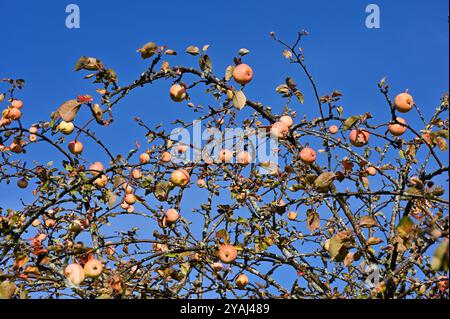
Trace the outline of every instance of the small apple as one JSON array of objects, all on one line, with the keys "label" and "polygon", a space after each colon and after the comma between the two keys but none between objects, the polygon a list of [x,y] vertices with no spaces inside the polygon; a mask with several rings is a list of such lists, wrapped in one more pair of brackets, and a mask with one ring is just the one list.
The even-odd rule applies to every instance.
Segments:
[{"label": "small apple", "polygon": [[69,227],[69,231],[75,233],[79,233],[82,229],[82,225],[80,221],[79,220],[75,220],[71,223],[70,223]]},{"label": "small apple", "polygon": [[104,167],[102,163],[97,161],[90,165],[89,169],[91,174],[95,176],[96,176],[103,172],[104,171]]},{"label": "small apple", "polygon": [[150,157],[148,153],[143,153],[139,156],[139,160],[141,164],[145,164],[150,162]]},{"label": "small apple", "polygon": [[316,158],[316,153],[313,149],[309,147],[306,147],[302,149],[300,153],[300,158],[303,162],[307,164],[311,164],[315,162]]},{"label": "small apple", "polygon": [[15,99],[11,102],[11,106],[14,108],[21,109],[23,106],[23,101],[21,100]]},{"label": "small apple", "polygon": [[370,166],[366,168],[366,172],[367,174],[372,176],[376,175],[377,171],[375,167],[371,166]]},{"label": "small apple", "polygon": [[171,183],[177,186],[179,186],[183,187],[187,185],[189,183],[190,177],[189,173],[186,170],[182,169],[178,169],[174,171],[173,171],[170,178]]},{"label": "small apple", "polygon": [[12,107],[14,108],[9,109],[8,114],[7,112],[6,118],[13,120],[19,120],[21,117],[22,116],[22,112],[17,108],[16,108]]},{"label": "small apple", "polygon": [[337,125],[331,125],[328,129],[329,133],[331,134],[335,134],[337,133],[339,129]]},{"label": "small apple", "polygon": [[395,106],[398,112],[402,113],[406,113],[410,111],[412,108],[414,104],[414,102],[413,98],[410,94],[406,93],[402,93],[398,95],[397,95],[394,101]]},{"label": "small apple", "polygon": [[96,259],[90,259],[84,266],[84,272],[86,277],[89,278],[96,278],[100,276],[102,272],[103,268],[102,262]]},{"label": "small apple", "polygon": [[132,205],[136,202],[136,198],[134,194],[126,194],[126,195],[124,199],[124,200],[128,205]]},{"label": "small apple", "polygon": [[74,285],[79,285],[84,281],[85,277],[84,269],[81,265],[73,263],[67,266],[64,271],[64,274],[69,282]]},{"label": "small apple", "polygon": [[19,179],[17,182],[18,187],[22,189],[25,189],[28,185],[28,181],[25,179]]},{"label": "small apple", "polygon": [[134,179],[140,179],[142,176],[142,172],[138,169],[133,169],[132,174],[131,174]]},{"label": "small apple", "polygon": [[108,178],[105,174],[102,175],[94,180],[93,184],[100,188],[105,188],[108,182]]},{"label": "small apple", "polygon": [[58,126],[58,130],[65,135],[69,135],[74,131],[75,127],[73,123],[71,122],[69,122],[61,121],[59,125]]},{"label": "small apple", "polygon": [[234,66],[233,74],[232,74],[235,81],[240,84],[243,85],[248,83],[252,80],[253,76],[253,72],[251,68],[246,64],[240,64],[235,67]]},{"label": "small apple", "polygon": [[29,128],[29,133],[32,134],[37,134],[38,130],[39,129],[35,126],[33,126]]},{"label": "small apple", "polygon": [[186,97],[186,91],[185,87],[179,84],[175,84],[171,86],[170,91],[170,97],[173,101],[178,102],[179,102],[183,101]]},{"label": "small apple", "polygon": [[237,250],[233,245],[227,244],[225,244],[221,246],[219,250],[219,258],[222,262],[226,263],[230,263],[234,262],[237,256]]},{"label": "small apple", "polygon": [[177,210],[176,210],[172,208],[172,209],[167,210],[165,213],[165,220],[167,224],[171,224],[176,222],[180,217],[180,215]]},{"label": "small apple", "polygon": [[232,152],[230,150],[226,149],[222,149],[219,154],[219,159],[221,163],[230,163],[233,156]]},{"label": "small apple", "polygon": [[388,128],[390,133],[394,136],[400,136],[406,132],[407,128],[406,126],[400,125],[403,124],[407,124],[406,120],[400,117],[398,117],[396,118],[397,122],[401,123],[401,124],[396,124],[398,123],[393,124],[389,124]]},{"label": "small apple", "polygon": [[367,131],[363,129],[353,129],[350,134],[349,136],[351,144],[357,147],[361,147],[367,144],[369,140],[370,136],[370,133]]},{"label": "small apple", "polygon": [[171,160],[171,154],[168,152],[164,152],[161,156],[161,161],[165,163],[170,162]]},{"label": "small apple", "polygon": [[237,154],[237,162],[242,165],[246,165],[250,163],[251,162],[251,158],[250,154],[246,151],[242,151]]},{"label": "small apple", "polygon": [[286,126],[291,127],[293,125],[293,121],[292,117],[288,116],[289,115],[285,115],[280,117],[279,122],[284,123]]},{"label": "small apple", "polygon": [[285,139],[289,132],[289,128],[285,123],[281,122],[275,122],[272,126],[270,132],[271,136],[274,138]]},{"label": "small apple", "polygon": [[37,135],[35,134],[30,134],[29,137],[29,141],[32,142],[36,142],[37,140]]},{"label": "small apple", "polygon": [[203,179],[198,179],[197,182],[198,187],[202,188],[206,186],[206,181]]},{"label": "small apple", "polygon": [[83,150],[83,144],[79,141],[75,140],[70,142],[68,147],[70,152],[75,155],[81,154]]},{"label": "small apple", "polygon": [[296,219],[297,217],[297,213],[293,211],[290,211],[288,214],[288,219],[292,221]]},{"label": "small apple", "polygon": [[247,275],[243,274],[240,274],[236,279],[236,285],[239,289],[243,289],[249,283],[249,279]]}]

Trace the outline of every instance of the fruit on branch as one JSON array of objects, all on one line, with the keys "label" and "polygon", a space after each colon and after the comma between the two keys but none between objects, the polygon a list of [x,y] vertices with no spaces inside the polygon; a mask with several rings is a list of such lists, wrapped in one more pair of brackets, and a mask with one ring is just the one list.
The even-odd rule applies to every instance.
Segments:
[{"label": "fruit on branch", "polygon": [[273,138],[283,139],[287,136],[289,132],[289,128],[285,123],[281,122],[275,122],[272,126],[270,132],[270,133]]},{"label": "fruit on branch", "polygon": [[142,172],[138,169],[133,169],[132,173],[132,177],[135,179],[140,179],[142,176]]},{"label": "fruit on branch", "polygon": [[106,186],[108,182],[108,178],[107,176],[103,174],[103,175],[95,179],[93,183],[98,187],[101,188],[106,187]]},{"label": "fruit on branch", "polygon": [[38,130],[36,126],[33,126],[29,128],[29,133],[32,134],[37,134]]},{"label": "fruit on branch", "polygon": [[284,123],[287,127],[288,125],[288,128],[292,126],[293,125],[293,121],[292,117],[288,116],[289,115],[285,115],[280,117],[279,122]]},{"label": "fruit on branch", "polygon": [[91,174],[95,176],[99,175],[104,169],[104,167],[102,163],[97,161],[90,165],[89,169]]},{"label": "fruit on branch", "polygon": [[357,147],[361,147],[367,144],[369,140],[370,136],[370,133],[367,131],[363,129],[353,129],[350,134],[349,136],[351,144]]},{"label": "fruit on branch", "polygon": [[438,277],[439,281],[435,283],[439,291],[444,292],[449,289],[449,279],[445,276],[442,276]]},{"label": "fruit on branch", "polygon": [[8,109],[4,117],[8,119],[15,120],[19,120],[22,115],[22,112],[17,108],[13,108],[15,107]]},{"label": "fruit on branch", "polygon": [[330,134],[335,134],[337,133],[339,129],[337,125],[333,125],[329,126],[328,130]]},{"label": "fruit on branch", "polygon": [[389,124],[388,128],[390,133],[394,136],[400,136],[406,132],[407,128],[406,126],[400,125],[403,124],[407,124],[406,120],[400,117],[396,117],[397,122],[402,123],[401,124],[397,124],[399,123]]},{"label": "fruit on branch", "polygon": [[100,276],[102,272],[103,268],[102,262],[96,259],[90,259],[84,266],[84,272],[86,277],[89,278],[96,278]]},{"label": "fruit on branch", "polygon": [[139,160],[141,164],[146,164],[150,162],[150,157],[148,153],[143,153],[139,156]]},{"label": "fruit on branch", "polygon": [[370,166],[366,168],[366,172],[367,174],[372,176],[376,175],[377,171],[375,167],[371,166]]},{"label": "fruit on branch", "polygon": [[226,263],[230,263],[234,262],[237,257],[237,249],[232,245],[228,244],[224,244],[223,246],[222,244],[219,250],[219,258],[222,262]]},{"label": "fruit on branch", "polygon": [[402,93],[398,95],[397,95],[394,101],[395,106],[398,112],[405,113],[409,112],[412,108],[414,104],[414,102],[413,98],[410,94],[406,93]]},{"label": "fruit on branch", "polygon": [[23,106],[23,102],[22,100],[18,100],[16,99],[11,102],[11,106],[14,108],[21,109]]},{"label": "fruit on branch", "polygon": [[7,126],[11,124],[11,119],[4,118],[0,118],[0,127],[3,126]]},{"label": "fruit on branch", "polygon": [[126,194],[124,199],[125,203],[129,204],[127,205],[132,205],[136,202],[136,198],[134,194]]},{"label": "fruit on branch", "polygon": [[185,87],[179,84],[175,84],[171,86],[169,93],[171,99],[176,102],[180,102],[184,100],[186,97],[186,91]]},{"label": "fruit on branch", "polygon": [[23,149],[21,142],[19,142],[13,141],[10,145],[9,147],[11,151],[11,152],[16,153],[22,153]]},{"label": "fruit on branch", "polygon": [[188,146],[183,144],[179,144],[181,145],[177,145],[177,152],[181,154],[186,153],[188,149]]},{"label": "fruit on branch", "polygon": [[170,209],[168,209],[165,213],[165,220],[167,224],[171,224],[176,222],[180,217],[178,211],[172,208]]},{"label": "fruit on branch", "polygon": [[125,191],[126,194],[132,194],[133,192],[133,188],[128,183],[124,183],[122,186],[122,187]]},{"label": "fruit on branch", "polygon": [[83,144],[79,141],[75,140],[70,142],[68,147],[70,152],[75,155],[81,154],[83,150]]},{"label": "fruit on branch", "polygon": [[249,279],[247,275],[243,274],[240,274],[236,279],[236,286],[241,289],[245,288],[245,286],[249,283]]},{"label": "fruit on branch", "polygon": [[168,152],[164,152],[161,156],[161,161],[165,163],[170,162],[171,160],[171,154]]},{"label": "fruit on branch", "polygon": [[296,219],[297,217],[297,213],[293,211],[290,211],[288,214],[288,219],[292,221]]},{"label": "fruit on branch", "polygon": [[189,173],[186,170],[182,169],[178,169],[174,171],[173,171],[170,177],[170,182],[176,186],[180,186],[183,187],[187,185],[189,183],[190,177]]},{"label": "fruit on branch", "polygon": [[216,263],[211,264],[212,269],[216,272],[218,272],[222,270],[223,268],[223,264],[219,262],[214,262]]},{"label": "fruit on branch", "polygon": [[17,186],[22,189],[25,189],[28,185],[28,181],[25,179],[19,179],[17,182]]},{"label": "fruit on branch", "polygon": [[82,225],[80,221],[78,220],[74,220],[74,221],[70,223],[68,231],[75,233],[79,233],[82,229]]},{"label": "fruit on branch", "polygon": [[251,158],[250,154],[246,151],[242,151],[237,154],[237,162],[242,165],[246,165],[250,163],[251,162]]},{"label": "fruit on branch", "polygon": [[61,121],[59,125],[58,126],[58,130],[65,135],[69,135],[73,132],[75,127],[73,123],[71,122],[69,122]]},{"label": "fruit on branch", "polygon": [[315,162],[316,158],[316,153],[313,149],[309,147],[304,147],[300,152],[300,158],[302,161],[303,162],[307,164],[311,164]]},{"label": "fruit on branch", "polygon": [[232,159],[233,155],[231,151],[227,149],[222,149],[219,154],[219,159],[221,163],[230,163]]},{"label": "fruit on branch", "polygon": [[69,264],[66,268],[65,267],[64,274],[69,282],[74,285],[79,285],[84,281],[85,277],[84,269],[81,265],[73,263],[74,264]]},{"label": "fruit on branch", "polygon": [[113,255],[115,252],[115,245],[114,247],[113,242],[109,241],[105,243],[105,254],[108,255]]},{"label": "fruit on branch", "polygon": [[30,142],[36,142],[37,138],[37,135],[35,134],[30,134],[29,139]]},{"label": "fruit on branch", "polygon": [[252,80],[253,76],[253,72],[251,68],[251,67],[246,64],[240,64],[235,67],[234,66],[233,74],[232,74],[235,81],[240,84],[243,85],[248,83]]},{"label": "fruit on branch", "polygon": [[206,181],[203,179],[198,179],[197,182],[198,187],[202,188],[206,186]]}]

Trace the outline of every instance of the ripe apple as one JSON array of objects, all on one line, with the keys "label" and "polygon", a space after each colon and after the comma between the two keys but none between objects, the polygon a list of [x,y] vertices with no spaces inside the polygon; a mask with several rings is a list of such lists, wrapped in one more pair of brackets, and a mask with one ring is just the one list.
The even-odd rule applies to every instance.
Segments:
[{"label": "ripe apple", "polygon": [[180,217],[178,211],[172,208],[165,212],[165,220],[167,224],[171,224],[176,222]]},{"label": "ripe apple", "polygon": [[91,278],[96,278],[100,276],[102,272],[103,268],[102,262],[96,259],[90,259],[84,266],[84,272],[86,277]]},{"label": "ripe apple", "polygon": [[232,152],[230,150],[226,149],[222,149],[219,154],[219,158],[220,162],[225,163],[230,163],[233,156]]},{"label": "ripe apple", "polygon": [[25,179],[19,179],[17,182],[18,187],[22,189],[25,189],[28,185],[28,181]]},{"label": "ripe apple", "polygon": [[398,112],[402,113],[406,113],[410,111],[412,108],[414,104],[414,102],[413,98],[410,94],[406,93],[402,93],[398,95],[397,95],[394,102],[396,108]]},{"label": "ripe apple", "polygon": [[8,114],[7,112],[6,118],[13,120],[19,120],[22,115],[22,113],[18,108],[14,108],[14,107],[10,109],[9,108]]},{"label": "ripe apple", "polygon": [[29,133],[31,134],[35,134],[39,131],[38,130],[36,126],[33,126],[29,128]]},{"label": "ripe apple", "polygon": [[337,125],[331,125],[328,129],[329,133],[331,134],[335,134],[337,133],[339,129]]},{"label": "ripe apple", "polygon": [[186,170],[182,169],[178,169],[174,171],[173,171],[170,178],[170,182],[175,185],[178,186],[184,187],[185,186],[189,183],[190,177],[189,173]]},{"label": "ripe apple", "polygon": [[132,173],[132,177],[135,179],[140,179],[142,176],[142,172],[138,169],[133,169]]},{"label": "ripe apple", "polygon": [[94,180],[93,184],[97,186],[97,187],[102,188],[106,186],[108,182],[108,178],[105,174],[102,175]]},{"label": "ripe apple", "polygon": [[233,245],[227,244],[225,244],[221,246],[219,250],[219,258],[222,262],[226,263],[230,263],[234,262],[237,256],[237,250]]},{"label": "ripe apple", "polygon": [[37,135],[35,134],[30,134],[29,137],[29,141],[32,142],[36,142],[37,140]]},{"label": "ripe apple", "polygon": [[245,151],[242,151],[237,154],[237,162],[242,165],[246,165],[250,163],[251,159],[251,157],[249,153]]},{"label": "ripe apple", "polygon": [[69,227],[69,231],[75,233],[79,233],[82,229],[82,225],[80,221],[78,220],[74,220],[74,221],[70,223]]},{"label": "ripe apple", "polygon": [[139,156],[139,160],[141,164],[145,164],[149,162],[150,162],[150,157],[148,153],[143,153]]},{"label": "ripe apple", "polygon": [[395,123],[396,124],[389,124],[388,128],[390,133],[394,136],[400,136],[406,132],[407,128],[406,126],[400,125],[403,124],[407,124],[406,120],[400,117],[397,117],[396,119],[400,124]]},{"label": "ripe apple", "polygon": [[363,129],[353,129],[350,134],[349,136],[351,144],[357,147],[361,147],[367,144],[369,140],[370,136],[370,133],[367,131]]},{"label": "ripe apple", "polygon": [[376,175],[377,171],[375,167],[371,166],[369,166],[368,168],[367,166],[366,172],[367,174],[372,176]]},{"label": "ripe apple", "polygon": [[236,82],[242,85],[249,83],[252,80],[253,76],[253,72],[251,68],[246,64],[239,64],[234,68],[233,73],[233,77]]},{"label": "ripe apple", "polygon": [[178,102],[179,102],[183,101],[186,97],[186,91],[185,87],[179,84],[175,84],[171,86],[170,91],[170,97],[173,101]]},{"label": "ripe apple", "polygon": [[248,276],[244,274],[240,274],[236,279],[236,286],[241,289],[246,288],[244,287],[248,284],[249,280]]},{"label": "ripe apple", "polygon": [[90,165],[89,169],[91,174],[95,176],[99,175],[104,169],[104,167],[102,163],[97,161]]},{"label": "ripe apple", "polygon": [[270,132],[270,133],[273,138],[277,138],[282,139],[286,138],[286,137],[289,132],[289,128],[285,123],[281,122],[275,122],[272,126]]},{"label": "ripe apple", "polygon": [[71,134],[74,130],[75,127],[73,123],[71,122],[69,122],[61,121],[59,125],[58,126],[58,130],[65,135],[67,135]]},{"label": "ripe apple", "polygon": [[14,108],[21,109],[23,106],[23,102],[22,100],[18,100],[16,99],[11,102],[11,106]]},{"label": "ripe apple", "polygon": [[85,278],[85,275],[83,267],[81,265],[73,263],[74,264],[70,264],[64,269],[64,274],[69,282],[74,285],[78,285],[77,286],[83,282]]},{"label": "ripe apple", "polygon": [[170,162],[171,160],[171,154],[168,152],[164,152],[161,157],[161,161],[165,163]]},{"label": "ripe apple", "polygon": [[132,205],[136,202],[136,198],[134,194],[126,194],[124,200],[128,205]]},{"label": "ripe apple", "polygon": [[315,162],[316,158],[316,153],[313,149],[309,147],[306,147],[302,149],[300,153],[300,158],[303,162],[307,164],[311,164]]},{"label": "ripe apple", "polygon": [[279,122],[284,123],[286,126],[291,127],[293,125],[293,121],[292,117],[288,116],[289,115],[285,115],[280,117]]},{"label": "ripe apple", "polygon": [[81,154],[83,150],[83,144],[79,141],[75,140],[70,142],[68,147],[70,152],[75,155]]},{"label": "ripe apple", "polygon": [[297,217],[297,213],[293,211],[290,211],[288,214],[288,219],[292,221],[296,219]]}]

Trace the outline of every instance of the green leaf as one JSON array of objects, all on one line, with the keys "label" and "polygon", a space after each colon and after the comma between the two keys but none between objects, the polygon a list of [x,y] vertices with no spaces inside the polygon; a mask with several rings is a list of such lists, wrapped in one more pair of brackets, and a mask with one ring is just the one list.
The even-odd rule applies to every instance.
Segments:
[{"label": "green leaf", "polygon": [[444,271],[448,272],[449,268],[449,240],[446,238],[436,249],[432,258],[431,267],[434,271]]},{"label": "green leaf", "polygon": [[357,121],[361,119],[361,116],[356,116],[356,115],[348,118],[344,121],[342,127],[344,131],[351,129],[356,123]]},{"label": "green leaf", "polygon": [[400,221],[398,227],[397,225],[397,230],[400,237],[404,239],[409,237],[409,235],[413,232],[415,228],[415,224],[414,223],[408,216],[404,216]]}]

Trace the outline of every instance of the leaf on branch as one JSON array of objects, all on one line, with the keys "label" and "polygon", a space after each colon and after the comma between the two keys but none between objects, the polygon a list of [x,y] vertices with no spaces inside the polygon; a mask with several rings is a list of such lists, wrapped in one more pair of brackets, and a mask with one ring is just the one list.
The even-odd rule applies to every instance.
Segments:
[{"label": "leaf on branch", "polygon": [[210,45],[208,44],[206,46],[205,44],[202,48],[202,50],[205,54],[208,49],[209,49]]},{"label": "leaf on branch", "polygon": [[238,53],[240,56],[244,56],[248,54],[250,52],[249,50],[245,48],[241,48],[238,52]]},{"label": "leaf on branch", "polygon": [[292,52],[288,50],[284,50],[282,54],[283,54],[283,56],[287,59],[291,59],[292,57]]},{"label": "leaf on branch", "polygon": [[234,70],[234,66],[230,65],[226,68],[225,75],[225,81],[229,81],[232,77],[233,72]]},{"label": "leaf on branch", "polygon": [[141,57],[142,59],[146,59],[151,57],[157,52],[158,48],[155,42],[149,42],[147,43],[139,49],[136,51],[141,53]]},{"label": "leaf on branch", "polygon": [[161,181],[157,183],[154,191],[154,195],[159,201],[163,201],[167,200],[169,193],[171,189],[171,183],[166,181]]},{"label": "leaf on branch", "polygon": [[436,249],[433,255],[431,264],[431,268],[435,271],[444,271],[448,272],[449,268],[449,239],[446,238]]},{"label": "leaf on branch", "polygon": [[73,98],[72,100],[67,101],[65,102],[59,107],[58,112],[62,119],[66,122],[72,122],[75,118],[82,104]]},{"label": "leaf on branch", "polygon": [[204,72],[208,72],[212,70],[212,63],[208,55],[202,55],[199,60],[199,66]]},{"label": "leaf on branch", "polygon": [[16,292],[17,288],[15,284],[13,282],[7,281],[2,281],[4,282],[0,282],[0,299],[9,299],[13,297]]},{"label": "leaf on branch", "polygon": [[407,238],[413,233],[415,229],[415,225],[413,221],[407,216],[404,216],[400,221],[398,227],[397,225],[397,230],[399,235],[402,239],[406,239]]},{"label": "leaf on branch", "polygon": [[351,129],[357,122],[357,121],[361,119],[361,116],[356,116],[356,115],[348,118],[344,121],[342,127],[344,131]]},{"label": "leaf on branch", "polygon": [[378,225],[377,221],[371,216],[364,216],[360,218],[359,226],[362,228],[369,228],[374,227]]},{"label": "leaf on branch", "polygon": [[322,192],[327,190],[331,185],[334,181],[336,176],[335,175],[333,172],[324,172],[318,176],[314,182],[314,187],[315,187],[317,191]]},{"label": "leaf on branch", "polygon": [[92,108],[92,111],[94,116],[96,120],[99,124],[103,124],[103,111],[99,104],[94,104]]},{"label": "leaf on branch", "polygon": [[245,106],[246,102],[246,97],[244,93],[241,90],[236,92],[235,93],[233,96],[233,101],[232,99],[233,105],[236,109],[240,110]]},{"label": "leaf on branch", "polygon": [[320,220],[319,215],[316,210],[312,209],[308,209],[310,210],[307,210],[307,227],[310,231],[312,234],[315,230],[320,229]]},{"label": "leaf on branch", "polygon": [[348,231],[342,231],[337,234],[333,237],[331,239],[329,243],[329,252],[333,261],[339,262],[344,260],[348,253],[348,249],[353,245],[354,241],[351,231],[347,230]]},{"label": "leaf on branch", "polygon": [[228,232],[224,229],[222,229],[220,230],[215,233],[215,238],[220,239],[218,240],[222,239],[226,244],[229,240],[229,236]]},{"label": "leaf on branch", "polygon": [[101,61],[93,57],[81,56],[78,60],[75,65],[75,71],[79,71],[83,69],[86,70],[94,71],[99,70],[103,68],[103,65]]},{"label": "leaf on branch", "polygon": [[276,87],[276,92],[280,94],[284,97],[288,97],[292,95],[291,94],[289,88],[286,84],[282,84]]},{"label": "leaf on branch", "polygon": [[186,53],[193,55],[194,55],[194,56],[199,54],[200,53],[200,49],[198,47],[194,46],[190,46],[186,48]]},{"label": "leaf on branch", "polygon": [[294,93],[301,105],[302,104],[304,103],[304,96],[302,92],[300,92],[297,88],[296,90],[295,88]]}]

